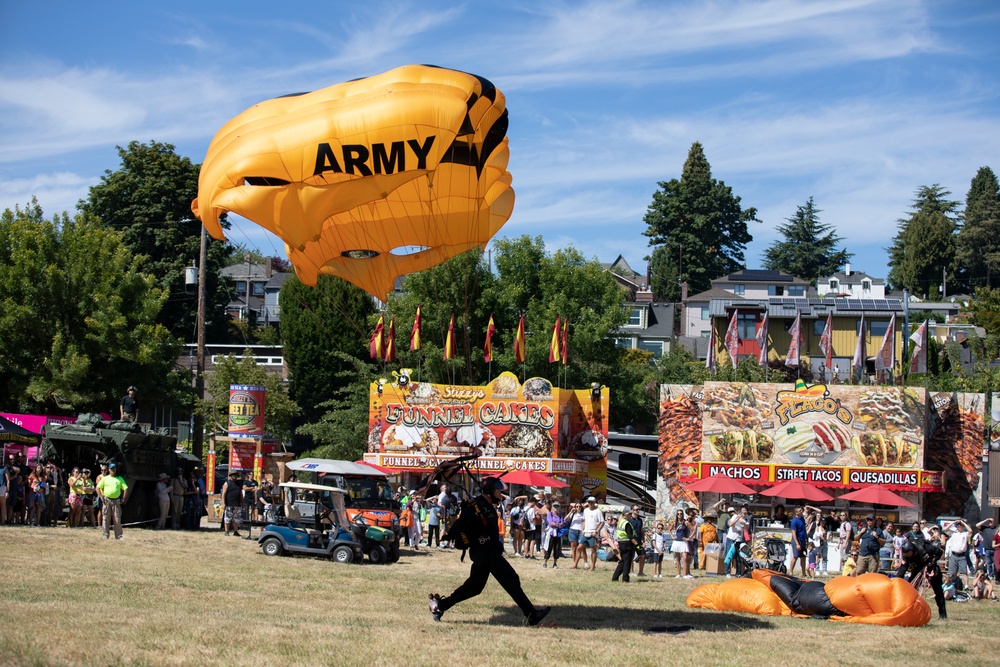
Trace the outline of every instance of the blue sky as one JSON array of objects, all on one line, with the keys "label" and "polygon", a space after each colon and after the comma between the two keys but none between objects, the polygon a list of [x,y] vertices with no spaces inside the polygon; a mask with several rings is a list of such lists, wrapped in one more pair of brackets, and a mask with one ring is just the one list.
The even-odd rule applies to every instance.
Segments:
[{"label": "blue sky", "polygon": [[[611,262],[619,253],[640,272],[649,249],[642,220],[658,182],[678,177],[692,141],[702,142],[715,177],[726,182],[761,219],[746,254],[749,268],[759,267],[763,250],[775,239],[775,229],[812,195],[823,222],[833,225],[855,256],[851,265],[879,277],[886,273],[885,251],[918,186],[940,183],[963,203],[971,180],[981,165],[1000,171],[1000,4],[992,1],[867,0],[663,2],[371,2],[260,3],[167,2],[0,2],[0,210],[38,198],[47,215],[73,209],[106,170],[119,167],[115,146],[134,140],[172,142],[180,154],[200,163],[214,134],[227,120],[260,100],[320,88],[414,62],[471,71],[492,80],[507,96],[516,209],[500,235],[541,234],[550,250],[572,245],[588,256]],[[246,220],[238,220],[230,234],[232,240],[283,256],[282,243]]]}]

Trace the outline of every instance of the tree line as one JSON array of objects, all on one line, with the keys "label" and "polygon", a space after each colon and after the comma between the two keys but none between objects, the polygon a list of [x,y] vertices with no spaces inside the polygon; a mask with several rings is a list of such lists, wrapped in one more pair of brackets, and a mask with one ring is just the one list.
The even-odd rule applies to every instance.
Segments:
[{"label": "tree line", "polygon": [[[198,165],[176,154],[171,144],[133,142],[119,150],[120,168],[106,172],[75,211],[46,218],[36,201],[0,213],[0,369],[0,406],[9,411],[60,413],[114,410],[125,386],[137,385],[144,403],[182,412],[200,410],[208,427],[224,425],[224,403],[229,383],[254,383],[268,386],[267,421],[274,434],[287,439],[293,431],[310,439],[328,455],[355,459],[367,446],[368,384],[401,367],[413,368],[420,381],[481,385],[505,370],[522,377],[545,376],[566,387],[585,387],[596,381],[610,387],[612,426],[633,426],[638,433],[655,430],[657,387],[662,382],[699,382],[709,378],[703,364],[679,348],[655,361],[649,352],[617,347],[614,334],[628,319],[627,294],[601,265],[572,247],[547,252],[541,237],[496,239],[489,257],[477,249],[404,280],[403,290],[382,307],[356,287],[326,275],[312,289],[290,276],[280,293],[281,325],[265,334],[282,344],[291,376],[287,385],[248,360],[224,359],[217,363],[204,401],[196,401],[190,375],[175,365],[183,343],[195,340],[196,295],[184,285],[184,271],[198,256],[200,225],[189,209],[197,190]],[[652,288],[659,300],[677,301],[680,279],[689,281],[693,293],[709,288],[711,279],[742,268],[756,212],[713,176],[701,145],[694,143],[679,178],[660,183],[644,218],[651,247]],[[900,222],[890,281],[929,281],[938,265],[921,268],[916,245],[935,237],[920,225],[948,226],[953,252],[936,254],[957,285],[981,275],[984,283],[972,317],[1000,335],[1000,290],[988,292],[1000,235],[988,232],[996,222],[997,182],[986,167],[975,178],[963,213],[938,186],[920,189],[911,215]],[[764,265],[811,281],[835,271],[849,258],[835,230],[821,222],[811,197],[778,229],[781,236],[764,254]],[[206,271],[208,341],[246,340],[258,330],[234,327],[223,310],[232,297],[218,270],[244,259],[246,247],[211,240]],[[389,363],[368,355],[368,339],[379,315],[395,324],[397,360]],[[548,362],[552,329],[557,317],[570,323],[567,364]],[[515,362],[512,336],[522,315],[527,326],[525,363]],[[455,319],[457,357],[445,362],[441,349],[452,315]],[[422,348],[409,351],[410,332],[418,306],[422,316]],[[496,326],[491,364],[482,355],[489,317]],[[755,380],[764,370],[741,363],[731,379]],[[767,371],[771,380],[788,376],[779,364]],[[981,249],[974,265],[962,243]],[[986,340],[981,353],[988,357],[994,343]]]}]

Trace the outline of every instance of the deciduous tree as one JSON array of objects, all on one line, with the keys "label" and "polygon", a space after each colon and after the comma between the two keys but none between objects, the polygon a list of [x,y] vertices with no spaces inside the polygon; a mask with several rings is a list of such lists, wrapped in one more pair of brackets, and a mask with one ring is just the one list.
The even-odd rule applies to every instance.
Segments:
[{"label": "deciduous tree", "polygon": [[[116,171],[106,171],[99,184],[91,187],[87,199],[78,202],[78,210],[101,220],[104,224],[121,233],[125,244],[134,255],[142,258],[141,270],[156,277],[158,285],[168,291],[169,297],[158,318],[175,336],[189,342],[196,339],[197,300],[195,290],[185,288],[184,270],[199,259],[201,224],[191,213],[191,201],[197,197],[199,165],[177,155],[173,145],[154,141],[148,144],[133,141],[125,148],[117,147],[122,166]],[[227,329],[227,317],[224,309],[229,300],[228,286],[217,277],[229,253],[228,244],[209,239],[206,273],[206,328],[208,340],[224,340]]]},{"label": "deciduous tree", "polygon": [[71,219],[66,213],[47,221],[35,200],[24,209],[6,210],[0,217],[0,344],[0,404],[35,412],[62,411],[113,411],[126,386],[136,384],[146,406],[163,401],[190,403],[190,387],[173,369],[179,349],[177,342],[157,320],[168,294],[141,267],[142,262],[129,251],[118,233],[83,214]]}]

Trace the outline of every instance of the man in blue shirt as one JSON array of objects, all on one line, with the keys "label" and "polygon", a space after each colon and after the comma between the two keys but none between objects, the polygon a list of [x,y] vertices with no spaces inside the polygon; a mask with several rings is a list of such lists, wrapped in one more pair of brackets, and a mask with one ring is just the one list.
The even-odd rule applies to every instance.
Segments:
[{"label": "man in blue shirt", "polygon": [[879,533],[875,525],[875,515],[867,515],[866,520],[866,526],[860,529],[858,535],[860,543],[860,549],[858,565],[854,577],[868,572],[879,572],[879,552],[885,541]]},{"label": "man in blue shirt", "polygon": [[806,559],[808,552],[807,534],[805,521],[803,517],[804,511],[803,507],[800,506],[795,508],[793,517],[790,523],[792,542],[792,559],[789,574],[794,574],[794,569],[797,562],[800,563],[801,576],[807,576],[806,565]]}]

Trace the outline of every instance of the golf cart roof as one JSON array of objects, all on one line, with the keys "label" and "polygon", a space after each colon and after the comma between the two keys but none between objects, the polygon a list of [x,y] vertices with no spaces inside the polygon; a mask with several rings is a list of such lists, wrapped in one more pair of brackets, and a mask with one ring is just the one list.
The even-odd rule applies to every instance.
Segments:
[{"label": "golf cart roof", "polygon": [[338,493],[346,495],[346,491],[340,488],[322,485],[294,482],[286,482],[279,484],[280,487],[308,491],[329,492]]},{"label": "golf cart roof", "polygon": [[388,475],[370,466],[349,461],[312,458],[306,458],[289,462],[285,466],[291,470],[344,475],[357,475],[371,477],[388,477]]}]

